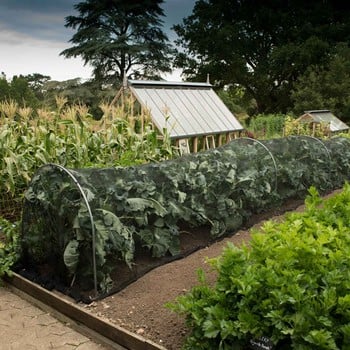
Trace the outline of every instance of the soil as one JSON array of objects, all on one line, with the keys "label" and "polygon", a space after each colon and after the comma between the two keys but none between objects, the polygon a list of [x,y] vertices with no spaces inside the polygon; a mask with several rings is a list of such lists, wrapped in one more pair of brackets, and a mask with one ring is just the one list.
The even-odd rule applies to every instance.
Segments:
[{"label": "soil", "polygon": [[[300,211],[304,209],[303,201],[290,201],[281,207],[253,217],[246,225],[246,229],[242,229],[230,237],[225,238],[193,253],[182,259],[174,261],[154,269],[118,293],[87,305],[81,305],[84,309],[97,315],[130,331],[140,335],[157,343],[169,350],[179,350],[189,332],[185,325],[184,318],[176,314],[165,307],[165,303],[172,301],[178,296],[185,293],[198,283],[196,271],[201,268],[206,271],[208,279],[212,284],[215,280],[215,273],[210,268],[206,260],[218,256],[229,241],[236,245],[249,242],[251,229],[259,228],[266,219],[281,220],[285,211]],[[337,190],[325,197],[340,191]]]}]

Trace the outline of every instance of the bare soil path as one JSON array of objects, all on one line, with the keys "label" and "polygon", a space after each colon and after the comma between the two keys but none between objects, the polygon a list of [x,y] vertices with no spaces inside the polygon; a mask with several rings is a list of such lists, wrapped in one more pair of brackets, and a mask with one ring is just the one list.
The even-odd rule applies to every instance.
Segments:
[{"label": "bare soil path", "polygon": [[141,335],[163,346],[169,350],[179,350],[188,332],[183,318],[166,308],[165,303],[172,301],[178,296],[188,291],[198,283],[196,271],[200,268],[204,269],[210,282],[215,281],[215,276],[206,261],[209,258],[217,257],[229,241],[238,246],[244,242],[249,242],[251,229],[259,228],[266,219],[282,220],[284,212],[293,210],[302,211],[304,206],[302,201],[291,201],[282,207],[254,217],[249,223],[250,229],[241,230],[234,235],[226,238],[203,249],[199,250],[184,258],[156,268],[118,293],[101,300],[82,307],[128,330]]}]

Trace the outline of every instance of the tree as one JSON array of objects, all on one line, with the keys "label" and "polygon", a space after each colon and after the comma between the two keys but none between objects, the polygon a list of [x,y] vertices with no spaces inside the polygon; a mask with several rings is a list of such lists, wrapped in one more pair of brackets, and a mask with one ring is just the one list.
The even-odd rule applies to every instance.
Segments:
[{"label": "tree", "polygon": [[39,101],[34,92],[30,86],[28,81],[22,75],[18,76],[14,75],[12,79],[10,86],[10,98],[16,101],[19,105],[20,106],[25,106],[34,108],[38,107],[39,103]]},{"label": "tree", "polygon": [[165,15],[160,5],[164,0],[102,0],[98,1],[92,0],[85,0],[73,6],[79,12],[78,16],[67,16],[65,26],[78,30],[69,41],[74,45],[60,53],[66,57],[82,57],[85,64],[89,64],[93,67],[95,79],[105,83],[121,81],[125,74],[134,78],[160,78],[159,73],[171,71],[170,56],[172,51],[167,37],[161,29],[162,21],[160,17]]},{"label": "tree", "polygon": [[89,113],[92,114],[95,119],[100,119],[102,115],[102,111],[99,107],[102,101],[110,101],[115,97],[116,93],[115,89],[110,85],[104,83],[102,87],[95,79],[88,80],[83,82],[80,78],[75,78],[64,81],[56,81],[52,80],[45,82],[43,86],[44,94],[44,105],[52,108],[56,108],[56,97],[58,96],[66,98],[68,105],[77,104],[83,104],[89,108]]},{"label": "tree", "polygon": [[326,64],[335,45],[341,42],[349,43],[350,35],[350,14],[348,2],[332,1],[271,0],[267,1],[247,0],[197,0],[191,15],[183,19],[182,24],[175,25],[174,29],[178,36],[177,44],[180,48],[176,57],[176,66],[184,69],[184,74],[190,79],[203,80],[208,72],[216,85],[238,85],[244,88],[247,97],[255,99],[258,113],[285,112],[291,108],[290,92],[295,81],[311,65]]},{"label": "tree", "polygon": [[294,112],[298,115],[302,114],[305,110],[322,109],[329,109],[338,117],[343,120],[349,122],[350,120],[350,48],[345,45],[339,45],[332,55],[330,62],[327,66],[312,66],[302,75],[298,79],[292,92],[292,99],[294,102]]},{"label": "tree", "polygon": [[28,83],[31,89],[32,89],[36,96],[39,100],[43,100],[44,98],[44,93],[43,88],[46,83],[51,80],[51,76],[43,75],[39,73],[34,73],[27,75],[23,76],[21,75]]},{"label": "tree", "polygon": [[33,90],[29,85],[28,81],[22,75],[18,76],[14,76],[11,81],[7,81],[6,76],[2,75],[0,78],[0,101],[13,100],[18,103],[19,106],[23,107],[23,106],[35,108],[39,105],[39,101],[35,94]]},{"label": "tree", "polygon": [[10,98],[10,85],[7,80],[5,75],[2,72],[2,75],[0,77],[0,101],[6,100]]}]

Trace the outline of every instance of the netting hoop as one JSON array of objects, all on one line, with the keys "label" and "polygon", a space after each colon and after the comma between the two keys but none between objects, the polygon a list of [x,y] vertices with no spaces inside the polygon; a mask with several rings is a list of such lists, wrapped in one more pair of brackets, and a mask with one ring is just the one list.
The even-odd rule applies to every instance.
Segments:
[{"label": "netting hoop", "polygon": [[303,137],[308,138],[318,142],[318,143],[322,145],[323,149],[325,149],[327,154],[330,161],[332,160],[331,155],[329,150],[323,141],[315,137],[308,135],[289,135],[292,137],[300,137],[298,138]]},{"label": "netting hoop", "polygon": [[278,173],[277,164],[275,159],[273,155],[266,145],[264,145],[261,141],[248,137],[242,137],[242,139],[245,139],[250,140],[257,143],[263,147],[268,153],[270,156],[273,162],[275,170],[275,189],[273,190],[277,191],[278,181]]},{"label": "netting hoop", "polygon": [[56,164],[52,163],[49,163],[45,165],[41,168],[48,167],[55,167],[64,172],[72,179],[74,183],[77,187],[84,201],[88,211],[89,218],[90,218],[92,238],[92,257],[94,288],[95,295],[96,297],[98,293],[97,286],[97,278],[96,255],[96,238],[95,225],[90,205],[84,191],[76,177],[66,168],[61,165]]}]

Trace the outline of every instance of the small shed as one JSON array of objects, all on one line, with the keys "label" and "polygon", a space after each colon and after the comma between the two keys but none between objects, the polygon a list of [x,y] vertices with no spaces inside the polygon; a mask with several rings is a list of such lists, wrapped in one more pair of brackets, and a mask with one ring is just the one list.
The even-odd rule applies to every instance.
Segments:
[{"label": "small shed", "polygon": [[180,82],[154,81],[128,80],[127,84],[127,88],[140,104],[143,110],[149,111],[152,122],[161,133],[166,129],[171,139],[176,141],[183,154],[191,150],[196,153],[199,146],[203,149],[211,148],[224,143],[238,136],[243,129],[241,124],[214,91],[210,83]]},{"label": "small shed", "polygon": [[331,111],[327,110],[312,110],[308,111],[304,111],[304,114],[297,119],[299,122],[306,123],[310,123],[314,131],[316,126],[323,124],[328,126],[330,133],[334,133],[348,131],[349,127],[343,122],[334,115]]}]

